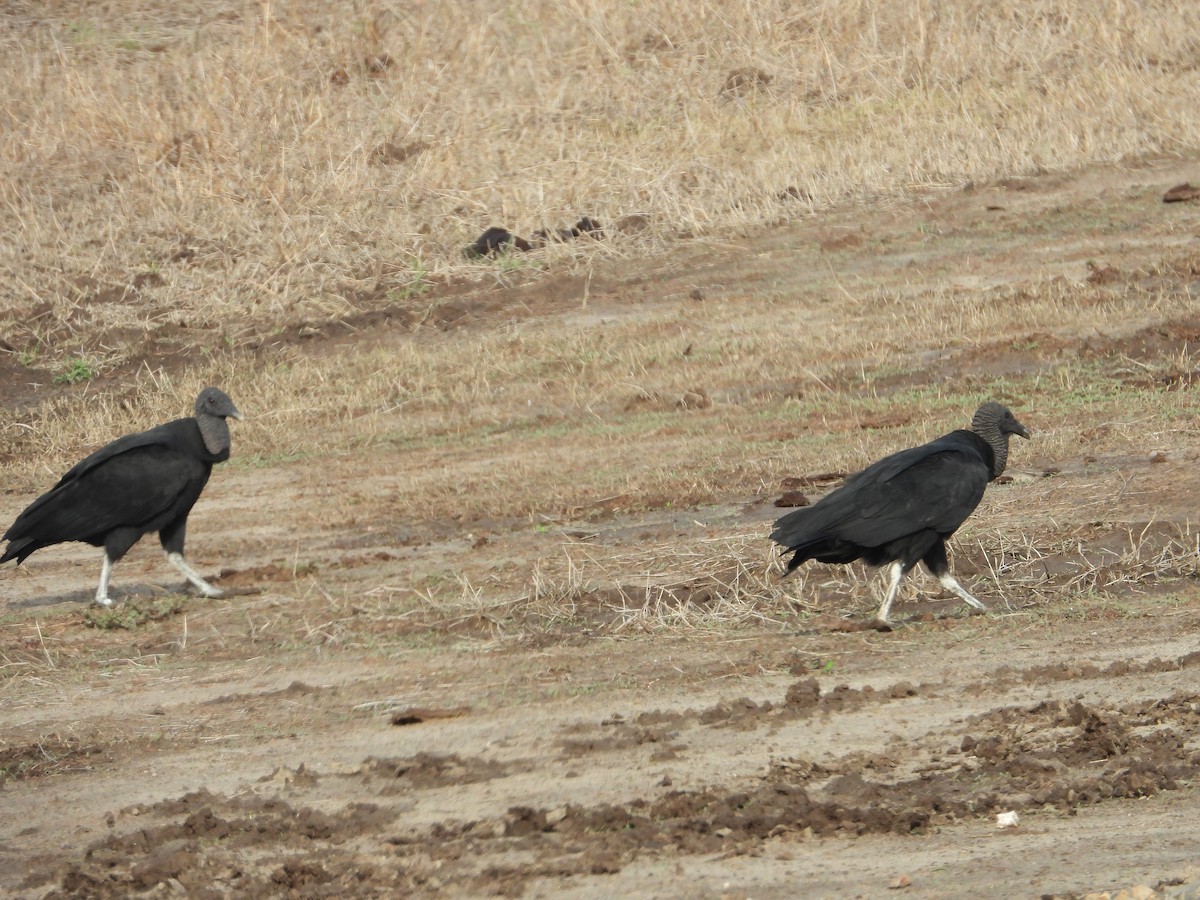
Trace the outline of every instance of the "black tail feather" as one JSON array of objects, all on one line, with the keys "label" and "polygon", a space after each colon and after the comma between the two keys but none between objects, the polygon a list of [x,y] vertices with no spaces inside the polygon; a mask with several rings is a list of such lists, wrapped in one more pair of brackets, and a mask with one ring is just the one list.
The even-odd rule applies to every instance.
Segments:
[{"label": "black tail feather", "polygon": [[10,541],[2,556],[0,556],[0,564],[16,558],[18,566],[28,556],[45,545],[38,544],[33,538],[22,538]]}]

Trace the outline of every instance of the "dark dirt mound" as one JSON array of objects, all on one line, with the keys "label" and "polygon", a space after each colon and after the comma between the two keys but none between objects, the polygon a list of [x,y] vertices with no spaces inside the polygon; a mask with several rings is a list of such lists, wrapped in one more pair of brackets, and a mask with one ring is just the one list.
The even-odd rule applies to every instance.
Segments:
[{"label": "dark dirt mound", "polygon": [[[1200,729],[1200,694],[1177,692],[1166,697],[1107,708],[1077,700],[1042,701],[1032,706],[1003,706],[960,722],[955,742],[947,749],[945,734],[933,734],[896,744],[883,756],[850,755],[828,766],[794,759],[772,765],[763,775],[616,804],[570,804],[552,809],[515,805],[497,819],[443,821],[382,838],[393,850],[368,862],[362,854],[401,815],[396,807],[356,803],[331,813],[256,796],[230,798],[203,791],[120,813],[122,823],[138,816],[139,828],[99,840],[61,877],[55,896],[117,897],[165,883],[198,892],[253,892],[257,896],[339,896],[351,891],[393,889],[433,893],[448,885],[518,895],[530,878],[615,872],[645,854],[751,853],[767,839],[804,840],[813,836],[928,833],[931,828],[1011,810],[1074,809],[1084,805],[1175,790],[1200,774],[1200,751],[1193,748]],[[720,726],[755,727],[755,722],[854,710],[865,703],[905,699],[919,691],[904,681],[882,690],[837,687],[823,694],[813,678],[792,684],[783,704],[737,699],[688,713],[647,712],[628,721],[619,716],[572,730],[598,734],[559,742],[568,757],[647,744],[666,746],[685,728]],[[525,769],[519,764],[424,753],[409,758],[368,759],[353,777],[383,800],[411,791],[499,779]],[[257,847],[269,863],[248,876],[238,860]],[[506,862],[514,853],[527,857],[519,866]]]},{"label": "dark dirt mound", "polygon": [[[296,886],[296,882],[329,885],[346,890],[361,881],[362,869],[343,858],[325,863],[321,848],[343,844],[359,835],[385,827],[396,813],[371,805],[353,804],[333,815],[309,808],[293,807],[282,800],[253,797],[229,798],[198,790],[175,800],[125,811],[152,819],[175,819],[162,824],[150,824],[130,833],[114,834],[90,846],[80,863],[70,865],[50,898],[120,898],[164,884],[190,896],[218,898],[232,893],[243,896],[278,896],[281,885]],[[250,875],[239,862],[244,853],[263,851],[279,862],[268,874]],[[315,896],[336,896],[334,892]]]},{"label": "dark dirt mound", "polygon": [[381,795],[388,796],[407,790],[478,782],[503,777],[512,771],[512,767],[498,762],[475,758],[465,759],[454,754],[444,755],[420,753],[410,758],[396,759],[383,759],[373,758],[366,761],[361,770],[363,776],[370,779],[384,779],[385,783],[380,790]]}]

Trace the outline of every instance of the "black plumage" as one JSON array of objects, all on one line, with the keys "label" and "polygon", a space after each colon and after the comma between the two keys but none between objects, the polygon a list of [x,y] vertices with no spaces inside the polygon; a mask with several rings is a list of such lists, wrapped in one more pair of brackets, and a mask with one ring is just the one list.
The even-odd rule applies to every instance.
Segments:
[{"label": "black plumage", "polygon": [[770,537],[793,555],[786,566],[789,573],[808,559],[829,563],[847,563],[861,559],[872,565],[891,564],[891,583],[876,620],[881,627],[887,626],[889,612],[903,576],[920,561],[948,589],[974,608],[985,609],[984,605],[962,588],[949,572],[945,542],[978,506],[989,482],[1001,475],[1007,465],[1009,435],[1016,434],[1028,439],[1029,433],[1004,405],[989,401],[976,410],[970,430],[956,430],[922,446],[893,454],[850,477],[845,483],[812,506],[793,511],[778,520]]},{"label": "black plumage", "polygon": [[53,488],[27,507],[2,537],[9,542],[0,563],[16,558],[18,564],[35,551],[54,544],[78,541],[105,548],[104,562],[94,603],[111,607],[107,586],[112,567],[145,534],[157,532],[169,561],[207,597],[221,594],[193,571],[183,558],[187,517],[209,479],[213,464],[229,459],[230,437],[226,417],[242,418],[230,398],[217,388],[208,387],[197,396],[194,417],[182,418],[117,440],[91,454],[68,471]]}]

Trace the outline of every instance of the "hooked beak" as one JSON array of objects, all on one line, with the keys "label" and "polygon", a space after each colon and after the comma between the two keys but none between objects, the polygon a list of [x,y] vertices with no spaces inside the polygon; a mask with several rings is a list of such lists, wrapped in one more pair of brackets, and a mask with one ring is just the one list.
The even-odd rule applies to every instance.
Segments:
[{"label": "hooked beak", "polygon": [[1031,437],[1029,431],[1019,422],[1014,419],[1012,425],[1012,433],[1016,434],[1028,440]]}]

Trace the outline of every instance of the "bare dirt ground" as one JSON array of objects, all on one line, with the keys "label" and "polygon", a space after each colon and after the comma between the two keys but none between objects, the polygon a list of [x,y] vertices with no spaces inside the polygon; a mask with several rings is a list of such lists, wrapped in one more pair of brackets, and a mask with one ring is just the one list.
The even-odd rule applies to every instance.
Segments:
[{"label": "bare dirt ground", "polygon": [[[651,262],[614,261],[589,278],[549,275],[523,285],[447,287],[434,321],[396,314],[274,337],[297,357],[337,358],[417,341],[452,343],[517,323],[565,333],[645,320],[647,328],[749,297],[776,296],[779,315],[825,324],[853,313],[865,329],[889,330],[887,297],[927,296],[931,323],[965,293],[988,305],[1061,288],[1085,297],[1079,314],[1030,332],[981,334],[950,350],[908,332],[909,365],[880,370],[872,359],[834,359],[804,420],[762,422],[776,448],[714,498],[598,496],[543,517],[491,507],[482,474],[525,465],[522,431],[464,443],[347,442],[344,450],[218,469],[190,521],[190,558],[229,593],[219,601],[182,597],[149,539],[115,569],[114,588],[129,595],[115,615],[87,611],[100,557],[82,545],[53,548],[0,573],[0,892],[13,897],[239,896],[1060,897],[1146,885],[1163,895],[1200,880],[1200,588],[1196,580],[1196,374],[1200,217],[1195,204],[1161,204],[1165,188],[1200,174],[1200,161],[1149,161],[935,193],[913,203],[847,207],[719,244],[691,242]],[[954,600],[908,591],[894,633],[862,630],[879,588],[858,570],[816,566],[782,585],[765,539],[784,488],[818,494],[837,482],[838,464],[798,469],[788,448],[811,432],[827,433],[868,460],[913,441],[903,427],[929,419],[928,398],[947,398],[927,436],[964,423],[980,393],[1008,400],[1035,436],[1014,446],[1008,483],[996,485],[956,545],[955,569],[993,611],[968,617]],[[703,442],[767,386],[643,400],[692,423],[610,434],[614,453],[656,468],[676,441]],[[399,485],[423,477],[447,479],[457,515],[397,513]],[[37,384],[16,364],[2,373],[12,402],[26,406],[69,389]],[[1088,315],[1132,291],[1146,300],[1119,326],[1096,328]],[[0,521],[9,522],[53,474],[3,487]],[[869,415],[851,401],[865,393],[882,400]],[[1018,811],[1018,827],[997,829],[997,813]]]}]

